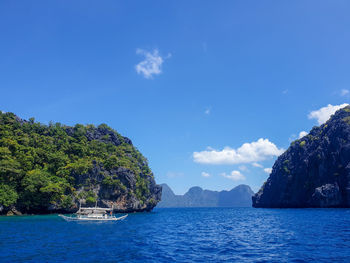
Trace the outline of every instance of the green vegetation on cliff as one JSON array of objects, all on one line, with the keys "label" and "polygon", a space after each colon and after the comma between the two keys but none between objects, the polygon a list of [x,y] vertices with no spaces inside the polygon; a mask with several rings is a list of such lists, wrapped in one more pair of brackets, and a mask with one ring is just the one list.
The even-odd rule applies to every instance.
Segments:
[{"label": "green vegetation on cliff", "polygon": [[278,158],[273,166],[271,174],[260,190],[253,197],[253,207],[278,208],[330,207],[350,207],[350,105],[344,108],[340,109],[333,114],[327,122],[318,127],[313,127],[309,134],[293,142],[289,148],[281,155]]},{"label": "green vegetation on cliff", "polygon": [[24,121],[12,113],[4,113],[0,111],[0,208],[14,206],[24,212],[39,212],[46,211],[53,206],[57,210],[63,210],[68,209],[74,205],[74,200],[85,199],[87,203],[94,203],[97,199],[96,193],[92,191],[92,185],[96,184],[96,180],[90,177],[82,183],[77,181],[77,176],[87,174],[96,166],[103,167],[104,171],[115,171],[121,168],[135,175],[136,182],[134,189],[129,189],[118,179],[111,176],[103,176],[102,186],[116,189],[121,192],[128,192],[128,196],[133,196],[145,203],[145,194],[149,193],[149,178],[153,178],[152,172],[148,166],[147,161],[133,145],[130,140],[120,135],[105,124],[97,126],[77,124],[73,127],[64,126],[59,123],[52,123],[45,125],[35,122],[33,118],[28,121]]}]

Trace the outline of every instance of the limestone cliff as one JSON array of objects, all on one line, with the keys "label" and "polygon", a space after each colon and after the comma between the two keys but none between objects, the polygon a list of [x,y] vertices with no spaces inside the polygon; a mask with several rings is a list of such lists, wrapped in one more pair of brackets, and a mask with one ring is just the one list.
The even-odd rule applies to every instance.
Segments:
[{"label": "limestone cliff", "polygon": [[80,203],[84,206],[89,206],[97,204],[104,207],[113,207],[115,212],[151,211],[161,199],[161,187],[155,183],[154,177],[146,159],[133,145],[130,139],[124,137],[105,124],[99,126],[78,124],[73,127],[63,125],[59,123],[52,123],[45,125],[35,122],[33,118],[28,121],[21,119],[12,113],[6,113],[0,112],[0,214],[13,213],[39,213],[72,212],[76,211]]},{"label": "limestone cliff", "polygon": [[293,142],[287,151],[278,158],[273,167],[272,172],[267,180],[258,193],[253,196],[253,207],[274,207],[278,208],[291,207],[350,207],[350,106],[339,110],[324,124],[319,127],[314,127],[309,134],[298,140]]}]

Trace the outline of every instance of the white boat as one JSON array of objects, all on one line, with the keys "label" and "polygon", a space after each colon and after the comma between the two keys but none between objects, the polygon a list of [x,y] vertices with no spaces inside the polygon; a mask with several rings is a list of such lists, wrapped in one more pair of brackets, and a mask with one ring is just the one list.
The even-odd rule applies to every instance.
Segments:
[{"label": "white boat", "polygon": [[119,217],[115,217],[112,212],[113,209],[111,208],[88,207],[83,208],[80,207],[79,209],[74,216],[72,216],[58,215],[62,218],[67,221],[115,221],[124,219],[128,216],[127,214],[123,216]]}]

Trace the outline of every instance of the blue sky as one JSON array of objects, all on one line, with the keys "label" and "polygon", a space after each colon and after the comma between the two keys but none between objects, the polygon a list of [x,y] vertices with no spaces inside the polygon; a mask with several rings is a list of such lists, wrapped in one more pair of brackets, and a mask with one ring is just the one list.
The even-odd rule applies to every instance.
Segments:
[{"label": "blue sky", "polygon": [[248,184],[256,191],[268,177],[268,171],[277,157],[301,131],[308,131],[314,126],[328,118],[336,106],[349,102],[350,78],[350,1],[105,1],[53,1],[0,1],[0,110],[13,112],[24,118],[34,117],[43,124],[52,121],[73,125],[77,123],[106,123],[130,139],[148,159],[158,183],[167,183],[177,193],[184,193],[190,187],[195,185],[214,190],[230,189],[241,183]]}]

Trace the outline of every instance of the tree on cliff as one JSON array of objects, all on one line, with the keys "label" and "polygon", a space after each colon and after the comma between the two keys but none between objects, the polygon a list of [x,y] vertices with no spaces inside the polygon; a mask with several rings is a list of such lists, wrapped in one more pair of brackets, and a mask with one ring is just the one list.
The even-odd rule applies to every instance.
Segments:
[{"label": "tree on cliff", "polygon": [[[119,198],[117,193],[123,193],[138,201],[139,206],[135,205],[135,209],[141,209],[144,204],[150,203],[150,185],[155,185],[152,173],[144,156],[134,147],[129,139],[121,135],[105,124],[101,124],[97,128],[93,125],[84,125],[78,124],[73,127],[65,126],[59,123],[52,123],[45,125],[35,122],[33,117],[28,121],[22,120],[12,113],[0,113],[0,205],[3,209],[7,210],[14,206],[23,212],[46,212],[50,209],[63,210],[75,207],[79,199],[84,199],[87,203],[95,201],[102,190],[112,191],[115,199]],[[118,182],[113,189],[101,183],[106,177],[114,182]]]}]

